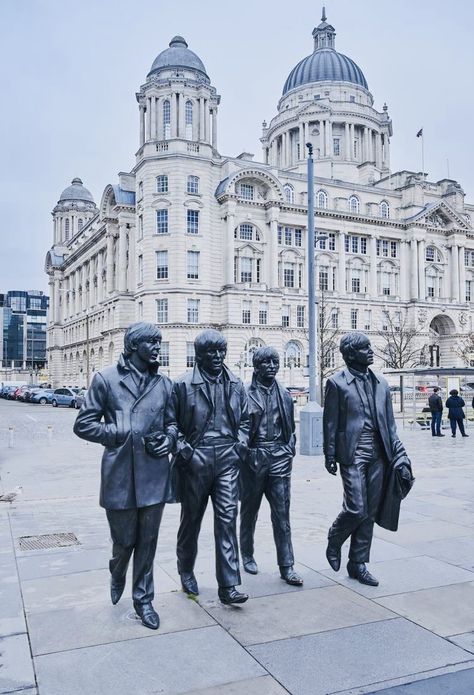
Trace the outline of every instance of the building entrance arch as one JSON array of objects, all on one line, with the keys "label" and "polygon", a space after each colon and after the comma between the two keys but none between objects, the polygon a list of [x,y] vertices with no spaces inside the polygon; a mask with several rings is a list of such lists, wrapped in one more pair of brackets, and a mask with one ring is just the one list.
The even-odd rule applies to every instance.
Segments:
[{"label": "building entrance arch", "polygon": [[439,314],[434,317],[431,322],[429,328],[429,337],[428,352],[429,366],[433,367],[442,366],[453,366],[453,348],[455,344],[455,338],[456,328],[453,320],[448,316],[444,314]]}]

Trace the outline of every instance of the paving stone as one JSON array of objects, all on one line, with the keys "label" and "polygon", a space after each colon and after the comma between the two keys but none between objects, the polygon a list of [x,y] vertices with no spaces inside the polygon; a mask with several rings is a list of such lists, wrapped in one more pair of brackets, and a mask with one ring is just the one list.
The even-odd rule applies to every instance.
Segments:
[{"label": "paving stone", "polygon": [[322,573],[356,592],[367,597],[374,598],[417,591],[421,589],[451,584],[468,582],[474,580],[474,574],[467,570],[424,556],[376,563],[370,563],[369,569],[379,580],[379,587],[373,587],[364,585],[353,579],[349,578],[345,566],[342,566],[340,572],[336,574],[329,569]]},{"label": "paving stone", "polygon": [[36,551],[36,555],[30,553],[27,557],[19,555],[18,560],[18,569],[22,581],[47,577],[57,575],[63,575],[90,570],[107,568],[110,555],[105,548],[93,549],[88,549],[78,548],[74,550],[66,549],[51,551],[46,550],[42,551]]},{"label": "paving stone", "polygon": [[127,695],[138,692],[142,695],[176,695],[241,680],[267,675],[262,667],[220,627],[216,626],[165,635],[155,634],[148,638],[120,642],[36,657],[35,661],[39,690],[46,695],[65,695],[64,684],[65,674],[71,674],[67,686],[67,695],[80,695],[96,693],[103,695]]},{"label": "paving stone", "polygon": [[417,554],[430,556],[442,561],[447,562],[472,571],[474,570],[474,536],[467,537],[444,539],[437,541],[433,541],[417,543],[412,546],[413,550],[417,550]]},{"label": "paving stone", "polygon": [[18,582],[2,581],[0,584],[0,636],[12,635],[26,632],[26,626],[24,616],[23,607],[20,589]]},{"label": "paving stone", "polygon": [[466,669],[452,673],[446,674],[404,685],[394,687],[373,692],[372,695],[472,695],[474,692],[474,669]]},{"label": "paving stone", "polygon": [[[23,582],[23,596],[27,612],[43,612],[80,605],[100,602],[105,603],[110,600],[110,574],[108,569],[93,570],[71,574],[47,577]],[[155,594],[177,590],[178,586],[167,573],[157,567],[155,573]],[[124,592],[124,598],[131,598],[131,577],[129,571],[128,582]]]},{"label": "paving stone", "polygon": [[20,634],[0,638],[0,694],[23,691],[27,688],[36,686],[27,634]]},{"label": "paving stone", "polygon": [[378,603],[442,636],[454,635],[474,630],[474,582],[453,585],[401,594],[378,599]]},{"label": "paving stone", "polygon": [[474,653],[474,631],[450,636],[449,639],[451,642],[472,653]]},{"label": "paving stone", "polygon": [[279,684],[271,676],[264,676],[257,678],[244,680],[214,687],[186,692],[186,695],[278,695],[285,695],[288,691]]},{"label": "paving stone", "polygon": [[[33,613],[28,616],[28,625],[33,656],[85,647],[153,636],[155,633],[142,625],[141,621],[137,618],[130,599],[122,599],[115,607],[109,602],[105,604],[79,605],[66,609],[40,613]],[[189,599],[181,592],[156,595],[153,604],[160,616],[159,635],[213,625],[215,621],[194,601]]]},{"label": "paving stone", "polygon": [[383,621],[289,639],[250,646],[249,651],[292,695],[326,695],[340,691],[372,684],[376,687],[384,681],[469,660],[472,655],[402,618],[393,620]]},{"label": "paving stone", "polygon": [[[449,538],[464,537],[468,535],[474,535],[474,528],[470,528],[454,523],[432,519],[408,524],[401,524],[398,530],[395,534],[387,530],[377,527],[374,532],[375,536],[390,541],[395,541],[398,545],[407,546],[420,542]],[[451,516],[455,519],[455,513]]]},{"label": "paving stone", "polygon": [[307,590],[279,595],[252,599],[242,607],[229,607],[216,602],[204,605],[214,618],[242,644],[247,645],[313,633],[390,618],[393,614],[339,585],[317,589]]}]

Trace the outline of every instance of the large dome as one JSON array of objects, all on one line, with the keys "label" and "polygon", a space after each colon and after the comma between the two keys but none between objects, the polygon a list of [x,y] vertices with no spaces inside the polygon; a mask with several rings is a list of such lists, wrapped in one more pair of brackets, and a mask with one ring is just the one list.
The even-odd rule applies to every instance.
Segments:
[{"label": "large dome", "polygon": [[335,37],[336,33],[333,26],[327,23],[324,7],[323,9],[322,22],[313,30],[314,46],[314,52],[302,60],[292,69],[283,87],[283,95],[296,88],[306,84],[328,81],[337,82],[346,82],[358,85],[368,90],[367,82],[362,71],[352,59],[340,53],[335,50]]},{"label": "large dome", "polygon": [[175,36],[171,41],[168,48],[163,51],[156,57],[148,74],[148,77],[164,68],[168,68],[172,67],[189,69],[201,72],[205,77],[209,79],[204,65],[200,58],[192,51],[188,48],[188,44],[182,36]]},{"label": "large dome", "polygon": [[94,202],[93,196],[88,189],[84,187],[81,179],[76,177],[72,180],[71,185],[66,188],[60,195],[59,201],[83,201]]}]

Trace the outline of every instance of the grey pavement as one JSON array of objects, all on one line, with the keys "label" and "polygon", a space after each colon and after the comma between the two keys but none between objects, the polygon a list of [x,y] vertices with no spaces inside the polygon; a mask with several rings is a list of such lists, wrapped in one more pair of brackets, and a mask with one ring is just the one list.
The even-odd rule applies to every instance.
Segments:
[{"label": "grey pavement", "polygon": [[[295,457],[292,489],[292,524],[297,568],[305,580],[304,588],[289,587],[278,576],[268,507],[264,501],[256,534],[256,557],[261,572],[256,576],[242,574],[243,587],[251,598],[241,607],[226,607],[218,602],[214,570],[212,514],[209,509],[203,522],[196,573],[201,591],[199,600],[190,600],[181,591],[174,558],[179,505],[168,505],[163,519],[155,565],[156,606],[162,622],[157,633],[143,627],[132,609],[129,585],[117,607],[110,604],[108,565],[110,542],[104,511],[97,505],[101,448],[76,439],[71,431],[75,411],[0,401],[0,494],[16,492],[13,502],[0,502],[0,693],[35,695],[129,695],[176,694],[201,695],[363,695],[472,695],[474,689],[474,439],[433,439],[427,431],[399,430],[414,464],[415,486],[403,505],[399,532],[392,533],[376,528],[370,568],[380,579],[380,587],[365,587],[348,578],[344,564],[337,574],[328,567],[325,555],[327,529],[339,510],[342,496],[340,480],[325,473],[322,458]],[[74,533],[76,544],[44,549],[21,549],[19,538]],[[8,427],[13,427],[13,448],[9,448]]]}]

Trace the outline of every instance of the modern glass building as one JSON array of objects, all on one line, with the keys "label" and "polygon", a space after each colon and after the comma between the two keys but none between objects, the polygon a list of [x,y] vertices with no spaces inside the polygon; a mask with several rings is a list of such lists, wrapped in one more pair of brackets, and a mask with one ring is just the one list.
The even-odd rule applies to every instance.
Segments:
[{"label": "modern glass building", "polygon": [[46,333],[49,298],[41,291],[29,291],[13,290],[0,295],[0,367],[40,369],[46,365]]}]

